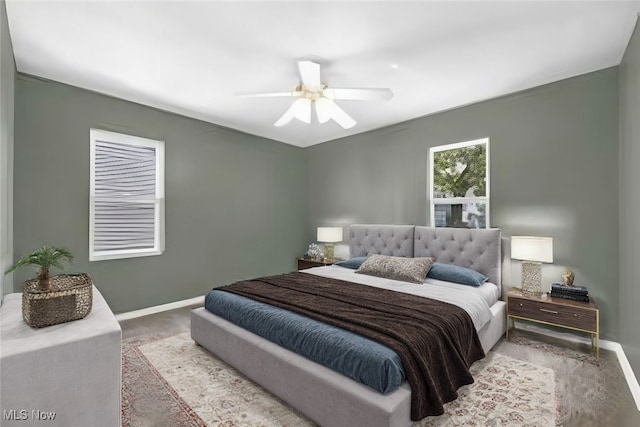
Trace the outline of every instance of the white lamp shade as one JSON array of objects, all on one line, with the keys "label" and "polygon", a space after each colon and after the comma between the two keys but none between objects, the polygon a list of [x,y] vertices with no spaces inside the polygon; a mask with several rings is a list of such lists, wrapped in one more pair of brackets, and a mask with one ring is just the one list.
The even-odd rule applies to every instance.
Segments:
[{"label": "white lamp shade", "polygon": [[526,261],[541,262],[549,263],[553,262],[553,239],[549,237],[515,236],[511,236],[511,258],[514,259]]},{"label": "white lamp shade", "polygon": [[342,227],[317,227],[317,241],[320,242],[330,243],[341,242],[343,239],[343,231]]}]

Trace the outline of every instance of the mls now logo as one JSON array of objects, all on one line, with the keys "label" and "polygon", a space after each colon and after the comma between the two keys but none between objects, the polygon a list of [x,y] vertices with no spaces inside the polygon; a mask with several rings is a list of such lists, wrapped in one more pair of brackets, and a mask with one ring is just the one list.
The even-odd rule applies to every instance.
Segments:
[{"label": "mls now logo", "polygon": [[25,420],[29,419],[29,412],[26,410],[19,410],[13,409],[11,410],[3,410],[3,419],[6,420]]},{"label": "mls now logo", "polygon": [[13,420],[18,421],[27,420],[32,419],[30,420],[47,421],[54,420],[56,416],[56,412],[47,411],[33,410],[29,411],[24,409],[19,410],[17,409],[13,409],[11,410],[3,410],[3,419],[8,421]]},{"label": "mls now logo", "polygon": [[54,420],[56,416],[56,412],[47,411],[33,410],[31,412],[31,419],[34,420],[42,420],[46,421],[50,420]]}]

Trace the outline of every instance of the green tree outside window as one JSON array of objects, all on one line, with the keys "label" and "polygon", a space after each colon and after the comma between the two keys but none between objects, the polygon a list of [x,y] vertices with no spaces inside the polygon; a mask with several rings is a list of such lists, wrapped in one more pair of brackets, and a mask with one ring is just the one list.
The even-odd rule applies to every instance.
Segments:
[{"label": "green tree outside window", "polygon": [[432,225],[439,226],[479,228],[487,226],[488,186],[488,139],[431,148],[432,168],[432,187],[431,191],[432,217]]}]

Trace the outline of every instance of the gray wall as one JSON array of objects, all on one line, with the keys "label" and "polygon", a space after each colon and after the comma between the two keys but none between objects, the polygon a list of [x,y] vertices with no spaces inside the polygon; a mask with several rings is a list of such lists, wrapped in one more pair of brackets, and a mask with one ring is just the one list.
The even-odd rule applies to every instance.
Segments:
[{"label": "gray wall", "polygon": [[[296,257],[306,249],[306,168],[304,151],[298,148],[61,84],[18,75],[16,82],[15,123],[15,184],[14,253],[17,258],[45,244],[62,246],[73,252],[76,258],[69,271],[88,271],[115,312],[122,312],[203,295],[208,289],[239,279],[294,270]],[[159,256],[106,261],[88,262],[89,154],[89,131],[93,127],[165,141],[166,252]],[[16,291],[23,280],[34,275],[31,270],[16,274],[14,282]]]},{"label": "gray wall", "polygon": [[[577,284],[586,285],[597,299],[601,310],[603,338],[616,340],[618,336],[618,175],[618,69],[610,68],[508,96],[429,116],[386,128],[307,148],[309,195],[307,240],[314,241],[314,227],[324,225],[347,225],[355,222],[413,224],[429,224],[427,201],[427,164],[429,147],[486,137],[490,137],[491,226],[501,228],[506,236],[521,234],[554,237],[554,264],[543,266],[543,288],[549,289],[552,282],[561,280],[561,271],[566,265],[575,271]],[[514,262],[512,268],[512,285],[520,282],[520,264]]]},{"label": "gray wall", "polygon": [[[620,303],[618,281],[618,68],[611,68],[511,95],[316,146],[304,150],[57,83],[19,76],[16,81],[15,130],[15,257],[20,256],[46,243],[66,246],[77,255],[72,271],[89,271],[115,311],[120,312],[201,295],[208,289],[240,278],[291,270],[295,259],[315,237],[315,227],[322,225],[346,225],[356,222],[427,224],[427,160],[429,147],[484,137],[491,138],[491,225],[502,228],[505,235],[528,234],[554,237],[555,264],[543,266],[545,287],[559,279],[564,265],[575,270],[578,283],[588,286],[601,307],[603,338],[617,340]],[[167,250],[162,256],[88,263],[87,258],[88,234],[88,130],[91,126],[167,141]],[[519,283],[519,265],[514,262],[512,284]],[[15,290],[30,273],[16,274]]]},{"label": "gray wall", "polygon": [[636,24],[635,31],[628,46],[620,67],[620,177],[619,195],[620,201],[620,311],[619,319],[620,325],[620,341],[637,378],[640,378],[640,297],[640,285],[637,280],[640,276],[640,222],[638,218],[640,210],[640,54],[640,27]]},{"label": "gray wall", "polygon": [[0,5],[0,295],[11,290],[12,275],[4,276],[4,272],[13,262],[13,211],[12,206],[13,184],[13,155],[14,137],[13,133],[14,121],[14,84],[16,71],[12,46],[8,29],[5,1],[1,0]]}]

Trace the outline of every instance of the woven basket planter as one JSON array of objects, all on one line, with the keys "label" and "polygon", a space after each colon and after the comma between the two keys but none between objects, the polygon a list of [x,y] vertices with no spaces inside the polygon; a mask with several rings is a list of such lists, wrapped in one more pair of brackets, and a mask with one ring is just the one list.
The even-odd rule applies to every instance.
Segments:
[{"label": "woven basket planter", "polygon": [[48,291],[39,289],[38,280],[33,279],[23,283],[22,302],[22,312],[24,321],[32,327],[39,328],[80,319],[88,315],[92,307],[92,289],[93,283],[91,277],[85,273],[80,274],[64,274],[51,276],[52,289]]}]

